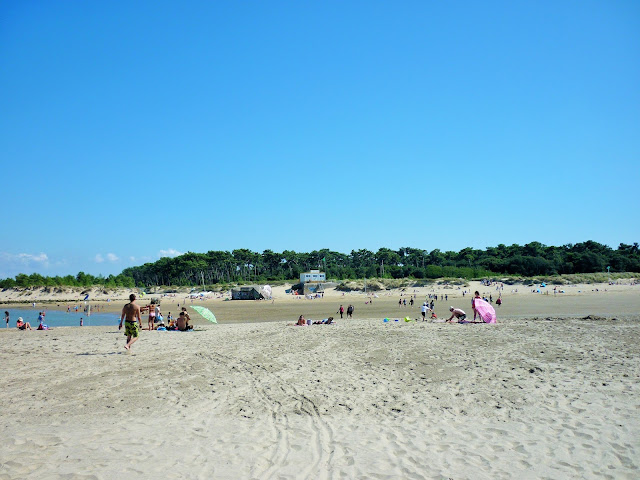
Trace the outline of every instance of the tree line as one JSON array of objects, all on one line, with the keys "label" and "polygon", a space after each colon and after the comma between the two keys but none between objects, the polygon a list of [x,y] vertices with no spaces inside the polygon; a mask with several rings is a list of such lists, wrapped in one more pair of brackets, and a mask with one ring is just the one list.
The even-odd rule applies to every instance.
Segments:
[{"label": "tree line", "polygon": [[118,276],[97,277],[81,272],[76,276],[56,277],[44,277],[38,274],[27,275],[21,274],[12,279],[0,280],[0,287],[54,286],[61,285],[76,286],[103,285],[107,287],[189,286],[234,283],[261,283],[273,281],[296,281],[301,273],[313,269],[325,270],[328,278],[339,280],[361,278],[399,278],[432,279],[444,277],[483,278],[499,275],[542,276],[565,274],[607,272],[607,266],[611,272],[640,272],[640,253],[638,243],[632,245],[620,244],[617,249],[592,241],[555,247],[532,242],[522,246],[518,245],[489,247],[483,250],[470,248],[454,251],[427,250],[405,247],[396,250],[381,248],[376,252],[364,249],[354,250],[347,254],[324,249],[307,253],[287,250],[279,253],[268,249],[261,253],[245,249],[199,253],[189,252],[173,258],[164,257],[155,262],[124,269]]},{"label": "tree line", "polygon": [[0,288],[27,287],[88,287],[97,285],[112,288],[119,287],[132,288],[136,287],[134,279],[121,274],[115,276],[111,275],[105,277],[101,275],[96,276],[80,272],[75,276],[71,275],[61,276],[43,276],[37,273],[27,275],[22,273],[15,276],[15,278],[8,278],[0,281]]}]

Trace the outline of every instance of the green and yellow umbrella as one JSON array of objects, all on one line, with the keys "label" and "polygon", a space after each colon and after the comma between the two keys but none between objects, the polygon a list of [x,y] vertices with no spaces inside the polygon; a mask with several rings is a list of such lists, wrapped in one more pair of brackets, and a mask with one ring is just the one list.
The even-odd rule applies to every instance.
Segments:
[{"label": "green and yellow umbrella", "polygon": [[217,320],[214,314],[207,308],[200,306],[191,306],[192,310],[193,309],[203,317],[213,323],[217,324]]}]

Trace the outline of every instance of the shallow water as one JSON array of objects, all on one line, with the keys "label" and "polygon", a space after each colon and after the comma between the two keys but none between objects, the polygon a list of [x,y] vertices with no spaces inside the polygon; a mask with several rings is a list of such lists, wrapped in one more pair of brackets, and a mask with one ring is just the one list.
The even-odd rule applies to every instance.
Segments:
[{"label": "shallow water", "polygon": [[[119,323],[119,315],[112,313],[93,313],[89,316],[83,312],[74,313],[73,310],[69,313],[65,311],[50,310],[46,311],[45,318],[43,323],[50,328],[60,327],[79,326],[82,317],[84,326],[117,326]],[[40,310],[31,308],[27,309],[14,308],[12,309],[2,309],[2,321],[4,318],[4,311],[9,311],[10,317],[10,322],[9,327],[15,328],[18,317],[22,317],[25,322],[29,322],[34,329],[38,327],[38,317]],[[6,323],[3,320],[0,326],[4,328]]]}]

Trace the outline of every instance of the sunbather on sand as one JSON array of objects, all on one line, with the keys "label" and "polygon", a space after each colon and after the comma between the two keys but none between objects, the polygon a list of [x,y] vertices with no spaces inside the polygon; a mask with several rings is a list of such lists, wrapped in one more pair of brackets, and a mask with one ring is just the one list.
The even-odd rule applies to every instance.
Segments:
[{"label": "sunbather on sand", "polygon": [[29,322],[24,322],[21,316],[17,320],[16,327],[21,330],[25,330],[27,329],[32,330],[32,328]]},{"label": "sunbather on sand", "polygon": [[286,324],[289,326],[307,326],[307,321],[304,317],[303,315],[300,315],[298,320],[296,323],[292,323]]},{"label": "sunbather on sand", "polygon": [[329,318],[319,321],[313,322],[313,325],[332,324],[333,324],[333,317],[329,317]]}]

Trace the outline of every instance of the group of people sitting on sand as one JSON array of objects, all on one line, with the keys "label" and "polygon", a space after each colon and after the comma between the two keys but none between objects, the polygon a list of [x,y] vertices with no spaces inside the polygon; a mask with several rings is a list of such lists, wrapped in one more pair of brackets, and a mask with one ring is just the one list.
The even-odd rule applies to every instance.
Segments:
[{"label": "group of people sitting on sand", "polygon": [[168,317],[168,324],[169,325],[165,326],[164,321],[161,316],[157,324],[154,328],[161,331],[163,330],[174,331],[186,331],[194,329],[191,323],[191,319],[186,307],[182,307],[182,310],[176,319],[173,318],[169,312]]},{"label": "group of people sitting on sand", "polygon": [[152,303],[148,305],[140,308],[141,312],[148,312],[148,330],[169,331],[185,331],[194,329],[191,323],[191,319],[186,307],[182,307],[180,313],[177,318],[173,318],[170,311],[167,317],[168,325],[165,325],[164,317],[162,315],[159,304]]},{"label": "group of people sitting on sand", "polygon": [[173,318],[169,321],[169,325],[166,327],[166,330],[188,331],[193,329],[193,325],[189,323],[191,320],[189,315],[186,311],[186,308],[183,307],[183,309],[175,320]]},{"label": "group of people sitting on sand", "polygon": [[313,321],[310,319],[305,319],[303,315],[300,315],[299,319],[298,319],[297,323],[287,324],[290,326],[305,326],[318,325],[322,325],[337,324],[333,321],[333,317],[329,317],[325,319],[317,321]]}]

